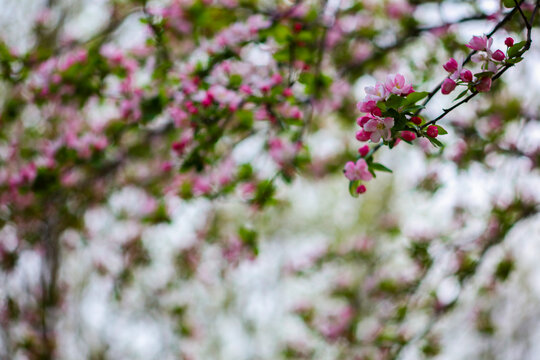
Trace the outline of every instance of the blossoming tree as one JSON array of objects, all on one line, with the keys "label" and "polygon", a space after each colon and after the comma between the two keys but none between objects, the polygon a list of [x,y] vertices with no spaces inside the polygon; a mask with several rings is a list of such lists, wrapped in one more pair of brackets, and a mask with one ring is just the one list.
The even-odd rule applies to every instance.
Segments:
[{"label": "blossoming tree", "polygon": [[[538,103],[521,101],[510,89],[516,72],[532,52],[540,1],[494,1],[487,7],[475,1],[379,1],[111,0],[92,5],[83,2],[50,0],[31,10],[13,1],[12,11],[25,11],[24,25],[13,21],[0,44],[1,83],[0,128],[0,289],[1,357],[10,359],[127,358],[280,358],[385,359],[434,357],[446,348],[437,327],[460,309],[462,294],[472,293],[478,304],[471,310],[478,333],[494,336],[496,327],[489,302],[518,265],[510,251],[499,256],[494,267],[481,270],[490,250],[504,245],[513,228],[538,214],[537,195],[516,186],[503,201],[495,197],[484,200],[491,205],[474,224],[467,205],[457,203],[445,217],[446,229],[408,233],[389,216],[393,193],[397,197],[408,167],[402,168],[403,151],[416,151],[432,169],[454,163],[453,171],[465,173],[473,166],[494,167],[500,157],[514,164],[526,158],[528,171],[537,179],[540,147],[521,135],[537,126]],[[300,233],[309,226],[323,234],[333,229],[324,246],[302,257],[297,247],[279,271],[283,284],[325,274],[326,287],[309,297],[293,296],[284,301],[288,324],[299,331],[280,333],[271,350],[261,345],[234,357],[212,341],[212,325],[201,310],[196,292],[221,287],[233,292],[230,275],[251,264],[263,263],[269,241],[285,227]],[[107,301],[143,314],[153,313],[162,333],[159,353],[133,355],[115,341],[78,327],[81,317],[78,309],[96,278],[107,283]],[[323,214],[353,200],[363,216],[341,228],[324,220],[295,228],[286,218],[302,219],[284,203],[305,200],[303,182],[324,183],[336,179],[356,200],[337,196]],[[179,209],[207,209],[186,223],[193,233],[191,241],[160,252],[160,229],[169,229],[178,237],[189,236],[177,228]],[[428,193],[436,197],[444,187],[435,169],[416,179],[415,200]],[[422,18],[422,14],[462,7],[465,15],[449,20],[435,16],[436,24]],[[97,21],[84,17],[88,6],[98,6],[104,20]],[[392,187],[375,177],[396,169]],[[473,23],[479,30],[473,34],[461,28]],[[229,301],[223,300],[217,307],[225,314]],[[335,140],[326,153],[321,150],[331,137]],[[465,107],[469,113],[451,118]],[[92,30],[77,33],[78,26]]]}]

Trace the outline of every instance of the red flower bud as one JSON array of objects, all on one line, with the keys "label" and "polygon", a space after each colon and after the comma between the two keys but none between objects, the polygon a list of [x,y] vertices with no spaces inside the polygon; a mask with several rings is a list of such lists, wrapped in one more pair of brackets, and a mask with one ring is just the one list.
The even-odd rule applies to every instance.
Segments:
[{"label": "red flower bud", "polygon": [[501,61],[505,59],[505,55],[501,50],[497,50],[492,54],[492,58],[497,61]]},{"label": "red flower bud", "polygon": [[362,194],[366,192],[367,189],[366,189],[365,185],[361,185],[357,187],[356,191],[358,194]]},{"label": "red flower bud", "polygon": [[373,109],[372,114],[376,116],[382,116],[382,112],[380,108],[376,107],[377,108]]},{"label": "red flower bud", "polygon": [[416,139],[416,136],[414,132],[410,131],[402,131],[401,133],[401,137],[403,140],[411,142],[412,141]]},{"label": "red flower bud", "polygon": [[514,39],[510,37],[509,37],[507,38],[506,38],[505,42],[504,42],[507,47],[512,47],[514,44]]},{"label": "red flower bud", "polygon": [[427,127],[426,134],[430,137],[434,138],[438,136],[438,130],[437,126],[433,125],[431,125]]},{"label": "red flower bud", "polygon": [[443,65],[443,67],[446,71],[450,73],[454,73],[458,69],[458,65],[457,61],[453,58],[451,58],[447,63]]},{"label": "red flower bud", "polygon": [[370,149],[368,145],[366,145],[362,146],[362,147],[358,149],[359,154],[363,157],[364,157],[369,153]]},{"label": "red flower bud", "polygon": [[416,116],[410,118],[410,121],[417,125],[420,125],[422,123],[422,119],[420,117]]},{"label": "red flower bud", "polygon": [[460,75],[461,80],[467,82],[471,82],[473,79],[473,75],[471,71],[469,70],[463,70]]}]

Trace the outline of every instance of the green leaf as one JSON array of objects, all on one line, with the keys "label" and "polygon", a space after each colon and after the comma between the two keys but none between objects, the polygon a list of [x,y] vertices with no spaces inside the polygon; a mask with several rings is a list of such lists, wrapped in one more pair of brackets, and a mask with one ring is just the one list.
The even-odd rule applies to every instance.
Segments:
[{"label": "green leaf", "polygon": [[358,197],[359,195],[356,190],[359,185],[360,181],[358,180],[354,180],[356,181],[350,181],[349,184],[349,191],[350,195],[354,197]]},{"label": "green leaf", "polygon": [[444,147],[444,144],[440,142],[440,141],[435,138],[429,137],[429,136],[427,137],[430,142],[436,147]]},{"label": "green leaf", "polygon": [[516,4],[514,0],[504,0],[502,1],[504,6],[504,7],[508,8],[512,8],[516,6]]},{"label": "green leaf", "polygon": [[515,43],[508,51],[508,57],[511,58],[517,56],[521,49],[525,46],[527,42],[526,41],[522,41],[522,42]]},{"label": "green leaf", "polygon": [[476,73],[475,76],[479,78],[487,77],[491,77],[494,73],[490,71],[483,71],[485,72]]},{"label": "green leaf", "polygon": [[468,88],[466,89],[459,94],[453,101],[455,101],[463,97],[468,93],[469,89]]},{"label": "green leaf", "polygon": [[393,95],[386,101],[386,104],[387,108],[398,109],[402,104],[404,100],[405,99],[399,96]]},{"label": "green leaf", "polygon": [[408,106],[404,108],[403,107],[403,112],[410,112],[412,113],[422,109],[425,109],[425,106],[421,105],[411,105],[413,106]]},{"label": "green leaf", "polygon": [[421,100],[429,95],[429,93],[427,92],[414,92],[410,94],[405,98],[405,103],[404,101],[403,106],[414,104],[420,100]]},{"label": "green leaf", "polygon": [[370,168],[374,170],[379,171],[385,172],[392,173],[392,170],[383,165],[379,163],[372,163],[371,165],[370,163]]},{"label": "green leaf", "polygon": [[438,128],[438,134],[441,135],[445,135],[449,133],[442,127],[438,125],[434,125]]},{"label": "green leaf", "polygon": [[522,61],[523,59],[523,57],[515,57],[517,58],[509,59],[505,62],[508,64],[516,64]]}]

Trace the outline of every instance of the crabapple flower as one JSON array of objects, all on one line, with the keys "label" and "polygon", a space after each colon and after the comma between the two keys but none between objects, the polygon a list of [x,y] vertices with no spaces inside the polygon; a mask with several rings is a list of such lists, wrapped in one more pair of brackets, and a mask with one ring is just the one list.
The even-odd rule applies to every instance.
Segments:
[{"label": "crabapple flower", "polygon": [[388,118],[374,118],[368,121],[364,126],[364,130],[371,133],[370,140],[376,143],[380,141],[381,139],[388,140],[391,138],[391,133],[390,129],[394,126],[394,118],[386,117]]},{"label": "crabapple flower", "polygon": [[456,83],[455,81],[449,78],[448,78],[444,80],[441,88],[442,93],[446,95],[451,93],[455,88],[457,84]]},{"label": "crabapple flower", "polygon": [[355,162],[350,161],[346,163],[344,173],[345,173],[345,177],[351,181],[361,180],[368,181],[372,179],[373,175],[369,172],[367,163],[364,159],[360,159]]},{"label": "crabapple flower", "polygon": [[480,51],[485,51],[489,53],[491,53],[490,49],[493,42],[493,38],[489,38],[485,35],[484,35],[480,37],[478,36],[474,36],[466,46],[473,50]]},{"label": "crabapple flower", "polygon": [[407,84],[404,76],[400,74],[396,74],[395,76],[389,75],[388,76],[385,83],[386,88],[389,93],[397,95],[407,95],[414,92],[413,88],[411,84]]},{"label": "crabapple flower", "polygon": [[371,113],[376,107],[377,109],[377,102],[373,100],[366,100],[368,101],[360,102],[358,104],[358,106],[357,106],[360,111],[366,113]]},{"label": "crabapple flower", "polygon": [[371,87],[366,87],[365,90],[366,94],[366,98],[365,101],[375,101],[375,102],[383,100],[387,100],[390,94],[390,93],[385,86],[381,83],[377,83],[375,86]]},{"label": "crabapple flower", "polygon": [[505,39],[505,45],[508,47],[512,47],[514,44],[514,39],[511,37],[509,37]]}]

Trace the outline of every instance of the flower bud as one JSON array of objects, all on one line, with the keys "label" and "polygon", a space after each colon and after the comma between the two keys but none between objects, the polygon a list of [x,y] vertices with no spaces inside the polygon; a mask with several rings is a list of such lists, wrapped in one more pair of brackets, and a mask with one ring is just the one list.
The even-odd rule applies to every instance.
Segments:
[{"label": "flower bud", "polygon": [[446,95],[451,93],[455,88],[456,86],[456,82],[453,80],[448,78],[446,79],[445,79],[442,85],[442,93]]},{"label": "flower bud", "polygon": [[363,157],[364,157],[369,153],[370,149],[368,145],[365,145],[361,147],[358,150],[359,154]]},{"label": "flower bud", "polygon": [[471,82],[473,79],[473,75],[471,71],[466,69],[467,70],[463,70],[460,75],[461,80],[465,82]]},{"label": "flower bud", "polygon": [[492,79],[488,77],[485,77],[480,80],[480,81],[476,86],[476,90],[479,92],[487,92],[490,90],[492,82]]},{"label": "flower bud", "polygon": [[454,73],[458,69],[458,65],[457,61],[453,58],[451,58],[447,63],[443,65],[443,67],[446,71],[450,73]]},{"label": "flower bud", "polygon": [[417,125],[420,125],[422,123],[422,119],[421,118],[417,116],[414,116],[410,118],[410,121]]},{"label": "flower bud", "polygon": [[367,141],[370,139],[371,133],[363,130],[359,130],[356,134],[356,139],[359,141]]},{"label": "flower bud", "polygon": [[505,42],[504,42],[507,47],[512,47],[514,44],[514,39],[511,37],[507,37],[509,38],[506,38]]},{"label": "flower bud", "polygon": [[361,185],[357,187],[356,191],[358,194],[362,194],[366,192],[367,189],[366,189],[365,185]]},{"label": "flower bud", "polygon": [[401,137],[403,140],[411,142],[412,141],[416,139],[416,136],[414,132],[410,131],[402,131],[401,133]]},{"label": "flower bud", "polygon": [[492,58],[496,61],[501,61],[505,59],[505,55],[501,50],[497,50],[492,54]]},{"label": "flower bud", "polygon": [[437,126],[433,125],[431,125],[427,127],[426,134],[430,137],[434,138],[438,136],[438,130]]}]

